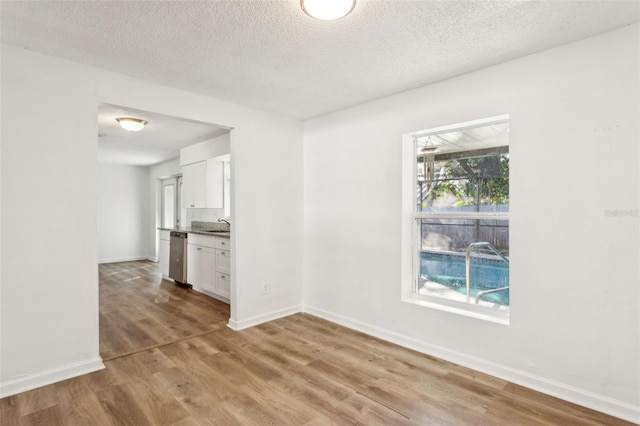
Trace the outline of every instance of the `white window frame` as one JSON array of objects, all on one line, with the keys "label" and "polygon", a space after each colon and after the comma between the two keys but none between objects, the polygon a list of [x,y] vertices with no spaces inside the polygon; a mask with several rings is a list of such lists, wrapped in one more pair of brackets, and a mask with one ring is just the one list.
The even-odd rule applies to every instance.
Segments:
[{"label": "white window frame", "polygon": [[401,285],[401,301],[416,305],[506,325],[509,324],[510,310],[499,310],[488,307],[446,299],[439,297],[418,294],[417,289],[419,243],[420,239],[418,221],[423,218],[444,219],[450,218],[459,219],[492,219],[509,220],[509,213],[418,213],[416,206],[416,182],[417,170],[415,137],[421,137],[502,123],[509,122],[509,114],[505,114],[497,116],[450,125],[404,134],[402,142],[402,214]]}]

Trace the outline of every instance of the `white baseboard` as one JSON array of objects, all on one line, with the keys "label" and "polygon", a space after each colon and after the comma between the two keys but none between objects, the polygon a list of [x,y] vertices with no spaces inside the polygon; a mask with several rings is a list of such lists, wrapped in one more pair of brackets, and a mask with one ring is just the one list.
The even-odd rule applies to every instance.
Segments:
[{"label": "white baseboard", "polygon": [[105,368],[101,358],[97,357],[91,359],[43,371],[38,373],[25,375],[21,377],[0,383],[0,398],[2,398],[24,392],[61,381],[100,370]]},{"label": "white baseboard", "polygon": [[230,318],[228,323],[228,327],[237,331],[264,323],[298,313],[302,312],[302,305],[297,305],[291,307],[259,315],[238,321]]},{"label": "white baseboard", "polygon": [[396,344],[414,350],[490,375],[594,410],[629,421],[640,424],[640,407],[546,378],[508,367],[462,353],[424,342],[392,331],[377,327],[340,315],[310,306],[304,306],[303,312],[311,314],[335,323]]},{"label": "white baseboard", "polygon": [[147,256],[135,256],[131,257],[114,258],[106,259],[99,259],[98,262],[100,264],[112,263],[123,262],[133,261],[146,260],[153,260]]}]

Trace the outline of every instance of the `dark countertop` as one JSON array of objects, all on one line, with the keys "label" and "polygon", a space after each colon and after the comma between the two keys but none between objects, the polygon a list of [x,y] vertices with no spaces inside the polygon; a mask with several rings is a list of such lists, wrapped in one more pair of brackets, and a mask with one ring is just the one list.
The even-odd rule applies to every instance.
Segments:
[{"label": "dark countertop", "polygon": [[220,231],[213,232],[204,230],[200,228],[187,227],[181,228],[172,228],[158,227],[157,229],[161,230],[170,231],[177,231],[197,234],[204,235],[214,236],[226,238],[230,238],[230,232],[218,232]]}]

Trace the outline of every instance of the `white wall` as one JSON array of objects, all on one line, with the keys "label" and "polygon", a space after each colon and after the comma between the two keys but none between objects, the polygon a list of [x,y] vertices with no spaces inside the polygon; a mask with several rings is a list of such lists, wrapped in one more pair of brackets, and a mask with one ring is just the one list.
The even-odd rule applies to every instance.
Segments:
[{"label": "white wall", "polygon": [[191,226],[193,221],[208,222],[216,222],[220,218],[225,218],[224,208],[220,209],[208,208],[190,208],[186,210],[186,217],[185,226]]},{"label": "white wall", "polygon": [[145,259],[149,257],[149,200],[150,196],[149,185],[149,167],[106,164],[98,164],[98,197],[97,220],[98,250],[98,259],[100,263]]},{"label": "white wall", "polygon": [[[305,188],[304,303],[307,311],[402,344],[628,419],[640,421],[640,368],[639,217],[639,32],[638,25],[422,88],[307,121],[304,140]],[[502,114],[510,113],[511,205],[511,325],[505,326],[400,302],[401,248],[411,243],[401,232],[401,194],[401,137],[403,133]],[[606,214],[606,209],[630,212],[631,216],[613,217]]]},{"label": "white wall", "polygon": [[1,68],[2,102],[1,114],[2,184],[2,251],[0,329],[1,346],[0,397],[42,384],[101,368],[102,363],[98,355],[98,280],[96,223],[97,163],[97,103],[94,86],[75,65],[51,61],[44,57],[32,57],[19,50],[2,48]]},{"label": "white wall", "polygon": [[[2,45],[2,198],[1,347],[0,393],[7,395],[102,367],[98,356],[97,189],[97,106],[101,102],[232,127],[231,148],[233,160],[232,215],[235,225],[232,241],[234,253],[230,327],[240,328],[301,309],[302,254],[302,122],[113,73]],[[272,281],[272,293],[262,296],[262,280]]]},{"label": "white wall", "polygon": [[180,163],[182,166],[207,159],[226,155],[230,153],[230,134],[224,134],[224,135],[205,141],[180,149]]}]

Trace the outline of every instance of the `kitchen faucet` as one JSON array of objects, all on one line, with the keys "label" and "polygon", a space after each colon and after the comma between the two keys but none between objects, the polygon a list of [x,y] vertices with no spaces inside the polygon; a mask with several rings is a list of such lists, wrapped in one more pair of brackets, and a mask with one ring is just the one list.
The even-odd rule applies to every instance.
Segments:
[{"label": "kitchen faucet", "polygon": [[231,226],[231,222],[226,219],[222,218],[218,218],[217,222],[225,222],[230,228]]}]

